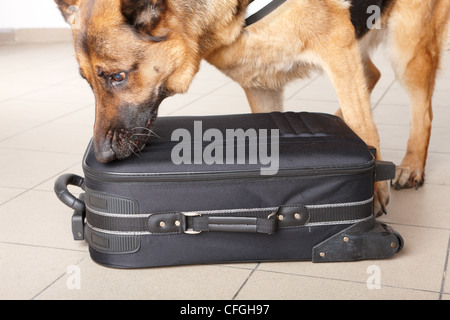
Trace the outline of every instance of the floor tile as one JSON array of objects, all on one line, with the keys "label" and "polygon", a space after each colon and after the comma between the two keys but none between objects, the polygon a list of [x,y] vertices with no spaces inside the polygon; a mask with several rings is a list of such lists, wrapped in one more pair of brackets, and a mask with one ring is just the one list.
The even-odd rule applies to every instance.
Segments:
[{"label": "floor tile", "polygon": [[32,84],[56,85],[62,82],[68,81],[80,76],[79,75],[78,66],[74,60],[76,59],[68,58],[49,64],[44,64],[34,65],[25,69],[20,70],[20,69],[8,74],[8,83],[17,85]]},{"label": "floor tile", "polygon": [[447,264],[447,267],[446,276],[443,288],[443,293],[446,294],[446,300],[450,300],[450,279],[449,275],[450,269]]},{"label": "floor tile", "polygon": [[83,155],[86,148],[93,134],[92,129],[85,127],[73,126],[55,121],[38,127],[4,140],[0,142],[0,148],[9,149],[13,149],[18,146],[29,151],[40,151],[72,154]]},{"label": "floor tile", "polygon": [[107,268],[97,265],[89,259],[85,259],[79,264],[80,278],[80,289],[68,290],[67,283],[69,275],[64,276],[59,279],[39,295],[36,299],[124,299],[168,299],[173,300],[184,299],[195,300],[200,299],[204,300],[215,299],[231,299],[243,284],[252,270],[214,266],[193,266],[162,268],[139,270],[120,270]]},{"label": "floor tile", "polygon": [[[383,149],[406,150],[409,134],[410,127],[401,125],[387,125],[381,124],[377,126],[379,132],[381,148]],[[430,152],[443,153],[450,154],[450,143],[449,145],[444,137],[450,136],[450,127],[436,127],[432,129],[428,151]]]},{"label": "floor tile", "polygon": [[54,192],[30,190],[0,206],[0,242],[28,245],[32,245],[51,248],[78,250],[87,251],[87,244],[83,242],[74,241],[71,232],[71,218],[74,211],[59,201]]},{"label": "floor tile", "polygon": [[291,99],[317,100],[322,101],[338,101],[338,99],[334,89],[330,81],[322,81],[320,79],[315,81],[291,97]]},{"label": "floor tile", "polygon": [[[37,185],[32,189],[34,190],[45,191],[54,192],[54,186],[56,179],[60,176],[64,174],[68,174],[68,173],[77,175],[83,177],[84,177],[84,173],[82,167],[82,160],[81,157],[79,162],[78,162],[74,165],[59,173],[55,176],[50,178],[42,183]],[[76,196],[77,196],[83,191],[77,187],[69,186],[68,188],[70,192]]]},{"label": "floor tile", "polygon": [[[410,126],[410,109],[409,105],[379,105],[373,112],[374,119],[377,124],[395,125]],[[447,127],[450,120],[450,108],[438,107],[433,107],[433,113],[432,130],[437,127]]]},{"label": "floor tile", "polygon": [[319,277],[300,276],[278,272],[268,272],[256,270],[249,279],[236,298],[238,300],[312,300],[418,300],[437,300],[440,293],[407,289],[382,285],[380,289],[369,289],[366,283],[362,283],[353,281],[345,281],[326,279]]},{"label": "floor tile", "polygon": [[0,185],[0,206],[4,203],[17,196],[22,193],[26,191],[26,189],[19,188],[1,187]]},{"label": "floor tile", "polygon": [[220,87],[218,88],[213,92],[214,96],[219,96],[217,97],[226,96],[230,96],[245,97],[245,92],[241,86],[237,83],[233,81],[230,78],[230,80]]},{"label": "floor tile", "polygon": [[230,81],[228,80],[210,80],[194,79],[190,86],[187,93],[206,95],[210,93],[210,92],[214,92],[225,85]]},{"label": "floor tile", "polygon": [[190,93],[182,94],[169,97],[162,101],[161,105],[159,106],[158,115],[161,116],[166,116],[176,114],[180,110],[188,105],[196,103],[195,102],[203,97],[203,95]]},{"label": "floor tile", "polygon": [[176,111],[171,113],[171,115],[183,116],[184,115],[215,115],[226,114],[247,113],[251,112],[245,97],[231,96],[225,96],[220,99],[213,95],[209,95],[199,99],[192,103]]},{"label": "floor tile", "polygon": [[202,61],[200,65],[199,73],[196,74],[195,79],[203,80],[224,81],[230,81],[230,78],[228,77],[214,66],[205,61]]},{"label": "floor tile", "polygon": [[[375,266],[379,271],[381,285],[385,286],[430,291],[439,293],[441,286],[450,231],[401,225],[389,223],[404,239],[405,245],[401,252],[389,259],[379,260],[371,260],[356,262],[315,264],[310,262],[263,263],[258,267],[259,271],[268,271],[337,280],[362,283],[366,283],[372,272],[369,268]],[[387,294],[385,299],[392,299]],[[422,261],[418,265],[416,261]]]},{"label": "floor tile", "polygon": [[[450,163],[450,154],[433,152],[428,153],[427,161],[425,169],[425,184],[442,185],[450,185],[450,171],[448,170],[448,166]],[[406,147],[402,150],[382,149],[381,155],[384,160],[390,161],[397,165],[400,165],[402,160],[405,155],[406,151]]]},{"label": "floor tile", "polygon": [[0,174],[1,180],[0,185],[17,188],[31,188],[45,181],[51,177],[79,162],[80,155],[74,154],[53,153],[13,149],[0,149]]},{"label": "floor tile", "polygon": [[19,86],[15,84],[8,83],[4,81],[0,81],[0,86],[2,87],[2,91],[0,94],[0,103],[8,100],[16,98],[20,98],[27,95],[32,95],[39,91],[39,90],[43,90],[49,86],[45,84],[23,84]]},{"label": "floor tile", "polygon": [[67,43],[55,43],[53,44],[26,44],[6,45],[2,46],[0,51],[3,52],[2,59],[0,59],[0,66],[4,72],[10,75],[23,70],[34,68],[34,67],[46,65],[50,67],[61,60],[65,60],[72,57],[75,59],[73,48],[70,48]]},{"label": "floor tile", "polygon": [[63,107],[58,103],[39,102],[35,101],[31,103],[27,101],[17,99],[13,99],[2,103],[0,103],[0,111],[3,115],[0,119],[0,142],[5,139],[24,132],[36,127],[77,111],[80,109],[80,105],[69,104]]},{"label": "floor tile", "polygon": [[0,243],[0,300],[27,300],[32,299],[37,296],[50,285],[65,275],[68,268],[73,265],[77,265],[79,262],[87,257],[89,253],[69,250],[63,250],[41,247],[24,245],[5,243]]},{"label": "floor tile", "polygon": [[388,214],[381,219],[393,223],[397,223],[434,228],[439,228],[450,229],[450,208],[445,200],[450,193],[450,186],[426,184],[419,190],[412,189],[396,190],[391,190],[390,198],[390,202],[387,208]]},{"label": "floor tile", "polygon": [[[83,130],[84,131],[92,134],[93,129],[95,120],[95,105],[89,105],[89,106],[78,108],[72,112],[66,114],[66,115],[62,116],[55,120],[53,124],[64,125],[73,129],[75,134],[81,133],[84,134]],[[68,137],[71,132],[69,130],[65,130],[65,136]],[[66,109],[69,109],[67,105]]]},{"label": "floor tile", "polygon": [[[404,105],[409,106],[409,98],[406,92],[403,88],[396,87],[390,89],[384,96],[380,101],[381,104],[394,105]],[[450,93],[447,91],[442,90],[434,92],[432,103],[434,107],[446,107],[446,108],[450,107],[449,100],[450,102]]]},{"label": "floor tile", "polygon": [[57,102],[61,104],[61,107],[63,107],[67,104],[76,104],[80,107],[91,105],[95,104],[94,96],[91,90],[87,89],[82,90],[82,89],[71,86],[67,86],[60,84],[47,87],[31,93],[23,94],[20,98],[27,101],[52,102]]}]

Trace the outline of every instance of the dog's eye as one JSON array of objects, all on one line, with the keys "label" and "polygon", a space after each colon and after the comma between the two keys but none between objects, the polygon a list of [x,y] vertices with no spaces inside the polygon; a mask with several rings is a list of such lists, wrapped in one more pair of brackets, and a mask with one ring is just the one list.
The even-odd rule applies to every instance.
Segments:
[{"label": "dog's eye", "polygon": [[125,72],[118,72],[120,73],[116,73],[111,76],[111,78],[114,82],[119,83],[123,82],[127,77],[127,73]]}]

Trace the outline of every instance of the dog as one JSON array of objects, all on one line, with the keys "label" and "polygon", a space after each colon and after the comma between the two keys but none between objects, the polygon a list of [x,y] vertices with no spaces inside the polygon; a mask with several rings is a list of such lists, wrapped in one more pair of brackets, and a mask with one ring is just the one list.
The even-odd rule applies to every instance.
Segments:
[{"label": "dog", "polygon": [[[63,15],[73,26],[73,40],[81,76],[87,80],[94,92],[96,104],[95,108],[94,141],[96,158],[103,163],[127,157],[143,148],[157,115],[158,107],[163,99],[174,94],[186,92],[203,59],[215,66],[243,87],[252,112],[282,111],[283,105],[283,88],[291,80],[307,77],[310,70],[322,69],[330,76],[341,106],[337,113],[367,144],[380,149],[379,135],[371,114],[370,95],[381,75],[370,57],[370,52],[382,42],[386,43],[395,73],[409,95],[411,107],[411,129],[405,157],[396,170],[396,176],[392,182],[396,189],[418,187],[424,183],[424,173],[433,115],[431,101],[442,51],[445,47],[450,11],[450,0],[288,0],[262,19],[249,26],[245,26],[245,16],[250,0],[99,0],[55,0]],[[386,206],[389,200],[389,184],[378,182],[374,185],[375,197],[374,211],[376,216],[386,212]],[[370,9],[378,9],[379,15],[374,27],[369,27]],[[72,13],[76,12],[76,24]]]}]

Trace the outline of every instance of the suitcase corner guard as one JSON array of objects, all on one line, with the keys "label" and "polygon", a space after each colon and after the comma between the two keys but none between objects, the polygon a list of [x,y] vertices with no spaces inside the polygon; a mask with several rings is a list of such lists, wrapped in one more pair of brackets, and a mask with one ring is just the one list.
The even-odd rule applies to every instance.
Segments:
[{"label": "suitcase corner guard", "polygon": [[385,259],[393,256],[402,250],[404,242],[402,237],[391,227],[376,221],[373,217],[355,224],[313,247],[312,262],[316,263],[327,262],[339,262],[363,260]]}]

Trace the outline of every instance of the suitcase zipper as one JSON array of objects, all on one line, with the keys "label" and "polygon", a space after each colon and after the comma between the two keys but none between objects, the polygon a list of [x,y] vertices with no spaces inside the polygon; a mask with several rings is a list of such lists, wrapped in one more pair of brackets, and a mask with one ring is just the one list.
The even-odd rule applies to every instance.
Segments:
[{"label": "suitcase zipper", "polygon": [[175,181],[180,182],[193,181],[216,180],[241,179],[257,178],[262,179],[269,179],[285,177],[320,176],[335,176],[356,174],[375,170],[375,160],[373,160],[361,166],[326,168],[313,168],[291,169],[279,169],[278,173],[274,175],[261,175],[260,170],[238,171],[228,172],[224,171],[206,172],[196,172],[192,173],[188,172],[172,173],[123,173],[99,172],[92,169],[85,164],[83,167],[86,178],[94,180],[99,180],[111,182],[168,182]]}]

